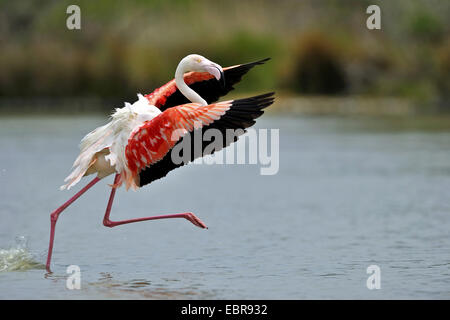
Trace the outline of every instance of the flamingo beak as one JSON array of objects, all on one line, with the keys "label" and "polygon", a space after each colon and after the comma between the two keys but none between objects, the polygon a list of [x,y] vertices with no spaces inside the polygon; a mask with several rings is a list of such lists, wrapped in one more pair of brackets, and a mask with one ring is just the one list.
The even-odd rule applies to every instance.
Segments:
[{"label": "flamingo beak", "polygon": [[212,63],[205,66],[205,70],[216,78],[217,81],[220,81],[222,86],[225,87],[225,81],[224,74],[223,70],[221,66],[213,63]]}]

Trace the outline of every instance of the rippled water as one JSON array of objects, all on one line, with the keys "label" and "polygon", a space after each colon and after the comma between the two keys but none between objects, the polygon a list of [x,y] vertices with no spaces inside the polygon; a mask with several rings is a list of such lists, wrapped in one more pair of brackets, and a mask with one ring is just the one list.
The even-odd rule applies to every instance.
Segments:
[{"label": "rippled water", "polygon": [[[422,298],[450,298],[450,196],[450,124],[411,125],[394,121],[333,118],[296,118],[265,116],[258,123],[259,128],[280,128],[280,172],[273,176],[261,176],[257,165],[200,166],[194,165],[176,170],[163,179],[135,192],[118,191],[111,218],[118,220],[157,214],[193,211],[208,225],[209,230],[200,230],[184,220],[164,220],[125,225],[110,229],[103,227],[102,221],[112,177],[98,184],[63,213],[57,224],[52,275],[43,270],[48,242],[49,213],[80,188],[65,193],[58,190],[78,151],[77,146],[83,135],[105,121],[100,117],[1,117],[0,125],[0,298],[44,299],[49,298],[120,298],[254,299],[355,298],[359,299]],[[374,263],[381,269],[381,290],[368,290],[366,268]],[[70,265],[79,265],[81,272],[81,290],[68,290],[66,268]],[[25,236],[29,244],[16,243],[16,236]]]}]

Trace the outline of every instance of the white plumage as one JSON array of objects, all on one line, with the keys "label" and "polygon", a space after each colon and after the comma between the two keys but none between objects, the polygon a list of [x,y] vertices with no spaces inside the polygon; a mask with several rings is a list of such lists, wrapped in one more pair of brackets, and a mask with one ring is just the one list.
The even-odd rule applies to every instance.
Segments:
[{"label": "white plumage", "polygon": [[[127,181],[126,177],[130,174],[125,157],[125,149],[129,138],[135,129],[136,130],[145,122],[151,120],[161,113],[160,109],[150,104],[142,94],[138,94],[138,100],[132,104],[125,102],[125,107],[121,108],[116,108],[115,112],[111,117],[111,121],[105,125],[97,128],[88,134],[81,140],[80,147],[80,153],[73,165],[73,170],[69,176],[63,181],[68,182],[59,189],[69,189],[80,181],[82,177],[96,172],[100,178],[104,177],[115,172],[122,173],[123,181]],[[130,187],[138,188],[135,184]]]}]

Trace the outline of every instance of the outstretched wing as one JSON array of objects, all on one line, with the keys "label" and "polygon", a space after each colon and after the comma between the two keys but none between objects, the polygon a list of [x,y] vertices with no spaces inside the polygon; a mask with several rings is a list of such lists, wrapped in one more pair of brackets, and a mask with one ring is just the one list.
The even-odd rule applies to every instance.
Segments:
[{"label": "outstretched wing", "polygon": [[[246,73],[255,66],[262,64],[269,60],[271,58],[267,58],[259,61],[224,68],[225,87],[211,75],[205,72],[194,72],[186,73],[184,76],[185,83],[190,87],[209,103],[217,101],[220,97],[225,95],[233,89],[233,85],[239,82]],[[149,103],[159,108],[163,111],[169,108],[191,102],[178,90],[174,79],[151,93],[145,96],[149,101]]]},{"label": "outstretched wing", "polygon": [[207,150],[206,146],[213,142],[202,140],[201,148],[194,147],[194,137],[197,131],[202,131],[213,128],[219,130],[223,136],[222,146],[224,147],[237,140],[237,136],[231,141],[226,141],[226,129],[245,129],[255,124],[255,119],[263,114],[263,109],[273,103],[273,93],[269,93],[250,98],[226,101],[204,106],[192,103],[179,106],[168,109],[150,121],[145,123],[135,131],[129,138],[125,153],[130,173],[125,179],[127,187],[131,186],[139,175],[139,187],[163,177],[172,170],[185,164],[187,162],[173,163],[171,152],[176,144],[183,143],[184,137],[188,136],[192,145],[189,160],[192,161],[196,158],[204,156],[218,150]]}]

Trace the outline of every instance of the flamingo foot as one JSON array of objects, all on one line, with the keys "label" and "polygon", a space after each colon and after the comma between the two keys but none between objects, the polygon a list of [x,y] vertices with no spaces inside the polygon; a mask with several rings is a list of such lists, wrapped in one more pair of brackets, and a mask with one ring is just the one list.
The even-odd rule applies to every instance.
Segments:
[{"label": "flamingo foot", "polygon": [[190,212],[189,212],[185,214],[185,218],[195,225],[196,226],[203,229],[208,229],[208,227],[194,214]]}]

